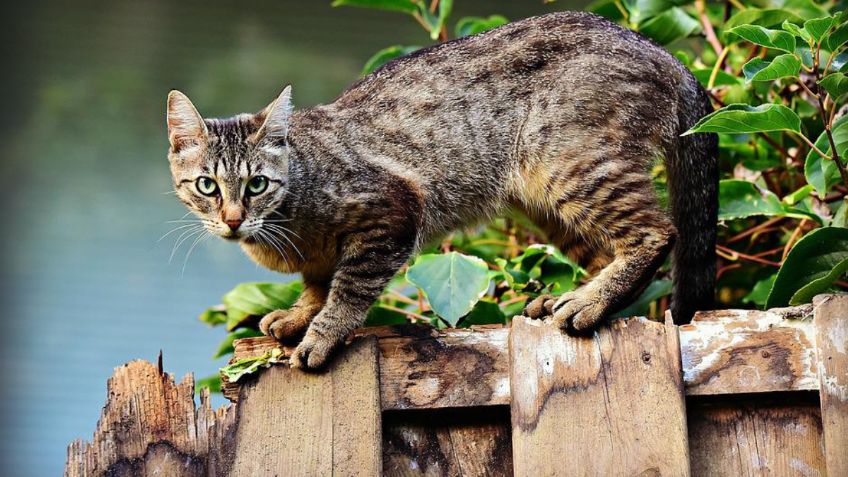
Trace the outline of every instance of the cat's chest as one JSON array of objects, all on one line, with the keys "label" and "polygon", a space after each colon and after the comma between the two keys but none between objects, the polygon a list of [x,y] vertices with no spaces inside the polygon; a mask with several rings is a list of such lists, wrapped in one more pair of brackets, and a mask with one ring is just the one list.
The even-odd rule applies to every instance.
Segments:
[{"label": "cat's chest", "polygon": [[299,272],[301,267],[299,261],[290,257],[284,256],[278,249],[258,242],[241,242],[240,245],[245,254],[255,262],[268,269],[282,273],[292,273]]}]

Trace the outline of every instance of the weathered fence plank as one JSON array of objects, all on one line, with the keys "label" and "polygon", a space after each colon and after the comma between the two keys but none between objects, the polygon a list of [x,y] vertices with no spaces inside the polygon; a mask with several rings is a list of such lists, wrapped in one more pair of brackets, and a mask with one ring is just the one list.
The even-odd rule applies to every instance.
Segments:
[{"label": "weathered fence plank", "polygon": [[384,476],[480,476],[505,477],[513,475],[509,416],[509,409],[506,405],[468,409],[449,409],[429,411],[419,411],[387,412],[384,416]]},{"label": "weathered fence plank", "polygon": [[815,332],[812,322],[812,306],[803,306],[765,312],[757,311],[721,310],[697,313],[692,324],[679,326],[685,385],[687,395],[710,395],[805,390],[818,390],[818,380],[816,374]]},{"label": "weathered fence plank", "polygon": [[821,422],[815,397],[797,399],[784,397],[779,401],[765,402],[764,396],[750,395],[746,398],[735,397],[716,401],[711,399],[690,401],[687,407],[692,476],[698,477],[821,476],[828,475],[846,475],[826,473],[822,451]]},{"label": "weathered fence plank", "polygon": [[[816,369],[815,330],[811,319],[803,319],[812,313],[810,305],[766,312],[751,310],[723,310],[698,313],[692,324],[679,327],[685,389],[686,395],[708,395],[759,392],[817,390],[819,385]],[[380,350],[381,402],[384,410],[419,409],[497,405],[510,405],[509,385],[508,328],[497,326],[474,327],[470,329],[438,330],[425,326],[407,325],[358,330],[358,336],[377,335]],[[235,358],[261,355],[280,344],[271,337],[239,339],[235,344]],[[239,383],[225,384],[224,394],[233,401],[237,400]],[[290,354],[291,348],[283,347],[284,354]]]},{"label": "weathered fence plank", "polygon": [[570,337],[560,332],[553,324],[522,318],[514,319],[510,341],[513,448],[513,463],[516,476],[597,475],[622,476],[645,475],[689,475],[689,467],[685,409],[677,329],[671,322],[663,324],[642,319],[617,320],[591,337],[581,338]]},{"label": "weathered fence plank", "polygon": [[230,456],[227,451],[227,442],[235,427],[234,409],[211,410],[208,392],[201,392],[200,408],[195,410],[193,378],[189,374],[177,385],[171,376],[147,361],[134,361],[116,369],[107,386],[107,401],[103,409],[91,442],[74,441],[69,448],[64,476],[69,477],[97,476],[106,475],[117,477],[165,475],[179,477],[222,476]]},{"label": "weathered fence plank", "polygon": [[835,476],[848,476],[848,295],[817,296],[815,317],[817,345],[819,357],[818,370],[820,381],[820,398],[826,459],[828,475]]},{"label": "weathered fence plank", "polygon": [[376,338],[372,337],[357,338],[335,358],[326,373],[310,374],[284,366],[276,366],[264,371],[259,378],[242,388],[238,406],[238,427],[235,435],[234,456],[231,476],[271,476],[342,475],[381,476],[382,446]]}]

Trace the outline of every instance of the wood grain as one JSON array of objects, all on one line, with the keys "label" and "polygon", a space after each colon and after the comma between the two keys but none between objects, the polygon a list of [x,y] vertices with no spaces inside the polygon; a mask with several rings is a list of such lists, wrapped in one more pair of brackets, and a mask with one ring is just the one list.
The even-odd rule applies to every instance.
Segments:
[{"label": "wood grain", "polygon": [[[698,313],[693,323],[679,328],[686,395],[712,395],[759,392],[817,390],[819,386],[816,361],[815,331],[811,318],[812,306],[801,306],[766,312],[750,310],[723,310]],[[377,337],[380,350],[381,400],[384,410],[510,405],[509,362],[507,344],[509,329],[498,326],[490,326],[443,330],[417,325],[362,329],[357,332],[358,336],[372,335]],[[274,338],[260,337],[237,340],[235,344],[235,358],[261,355],[271,348],[281,346]],[[224,395],[236,402],[240,383],[224,384]],[[292,348],[283,348],[284,353],[290,353]]]},{"label": "wood grain", "polygon": [[697,313],[692,323],[679,328],[686,395],[710,395],[819,389],[816,371],[815,332],[811,318],[812,307],[807,306],[766,312],[751,310],[722,310]]},{"label": "wood grain", "polygon": [[825,453],[828,475],[835,476],[848,476],[848,296],[842,295],[817,296],[814,302],[816,306],[815,319],[818,354],[818,373],[820,381],[820,398],[824,437]]},{"label": "wood grain", "polygon": [[384,440],[384,476],[486,476],[503,477],[512,476],[512,459],[510,435],[509,409],[506,405],[466,409],[445,409],[426,411],[387,412],[384,416],[383,432]]},{"label": "wood grain", "polygon": [[309,374],[284,366],[275,366],[263,372],[260,377],[242,388],[238,406],[239,424],[235,435],[234,460],[229,476],[241,476],[380,475],[382,459],[378,370],[376,337],[364,337],[355,340],[335,358],[327,371],[319,374]]},{"label": "wood grain", "polygon": [[751,395],[731,398],[690,400],[688,405],[689,421],[689,435],[692,475],[696,477],[805,476],[845,475],[841,474],[826,473],[822,453],[821,422],[816,398],[811,392],[810,396],[789,395],[770,399],[763,395]]},{"label": "wood grain", "polygon": [[689,476],[686,419],[677,329],[672,323],[663,324],[637,318],[616,321],[587,338],[568,337],[551,324],[517,317],[513,322],[510,340],[513,448],[513,463],[516,476],[599,475],[617,476],[652,475]]},{"label": "wood grain", "polygon": [[178,384],[154,365],[146,361],[134,361],[116,369],[107,384],[107,399],[91,442],[75,441],[68,447],[68,458],[64,473],[66,477],[98,476],[107,475],[116,477],[165,475],[179,477],[222,476],[229,457],[228,442],[234,431],[236,414],[230,409],[211,410],[208,392],[200,393],[200,407],[195,410],[193,377],[189,374]]}]

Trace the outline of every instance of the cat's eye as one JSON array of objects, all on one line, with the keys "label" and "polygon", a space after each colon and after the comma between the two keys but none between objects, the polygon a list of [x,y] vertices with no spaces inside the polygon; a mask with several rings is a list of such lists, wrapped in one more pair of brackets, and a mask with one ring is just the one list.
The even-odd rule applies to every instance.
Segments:
[{"label": "cat's eye", "polygon": [[212,179],[208,177],[202,176],[197,179],[196,184],[197,190],[202,194],[208,196],[212,196],[218,193],[218,186],[216,182]]},{"label": "cat's eye", "polygon": [[249,195],[258,195],[262,193],[267,189],[268,185],[268,179],[264,176],[255,176],[250,179],[247,184],[247,191]]}]

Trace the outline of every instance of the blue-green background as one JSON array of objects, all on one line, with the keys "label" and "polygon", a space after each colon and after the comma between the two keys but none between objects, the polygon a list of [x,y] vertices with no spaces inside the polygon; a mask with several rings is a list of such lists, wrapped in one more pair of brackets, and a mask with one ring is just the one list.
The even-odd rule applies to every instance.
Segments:
[{"label": "blue-green background", "polygon": [[[329,0],[225,2],[192,0],[86,1],[35,1],[4,7],[0,28],[2,59],[0,123],[0,241],[0,309],[2,313],[0,428],[0,465],[5,476],[60,475],[68,442],[76,438],[90,439],[105,398],[105,384],[114,367],[134,359],[154,360],[162,349],[165,369],[181,377],[189,371],[204,377],[221,366],[209,358],[224,334],[195,320],[198,313],[240,281],[289,280],[256,267],[231,244],[210,240],[196,248],[182,272],[186,246],[168,263],[175,236],[156,242],[169,228],[168,220],[179,218],[186,211],[172,195],[165,153],[164,108],[166,93],[174,87],[188,93],[203,115],[214,116],[261,109],[291,82],[297,107],[330,101],[355,79],[370,54],[390,44],[428,44],[429,40],[417,24],[399,14],[329,6]],[[544,6],[541,0],[456,0],[455,17],[501,13],[512,19],[585,4],[579,0]]]}]

